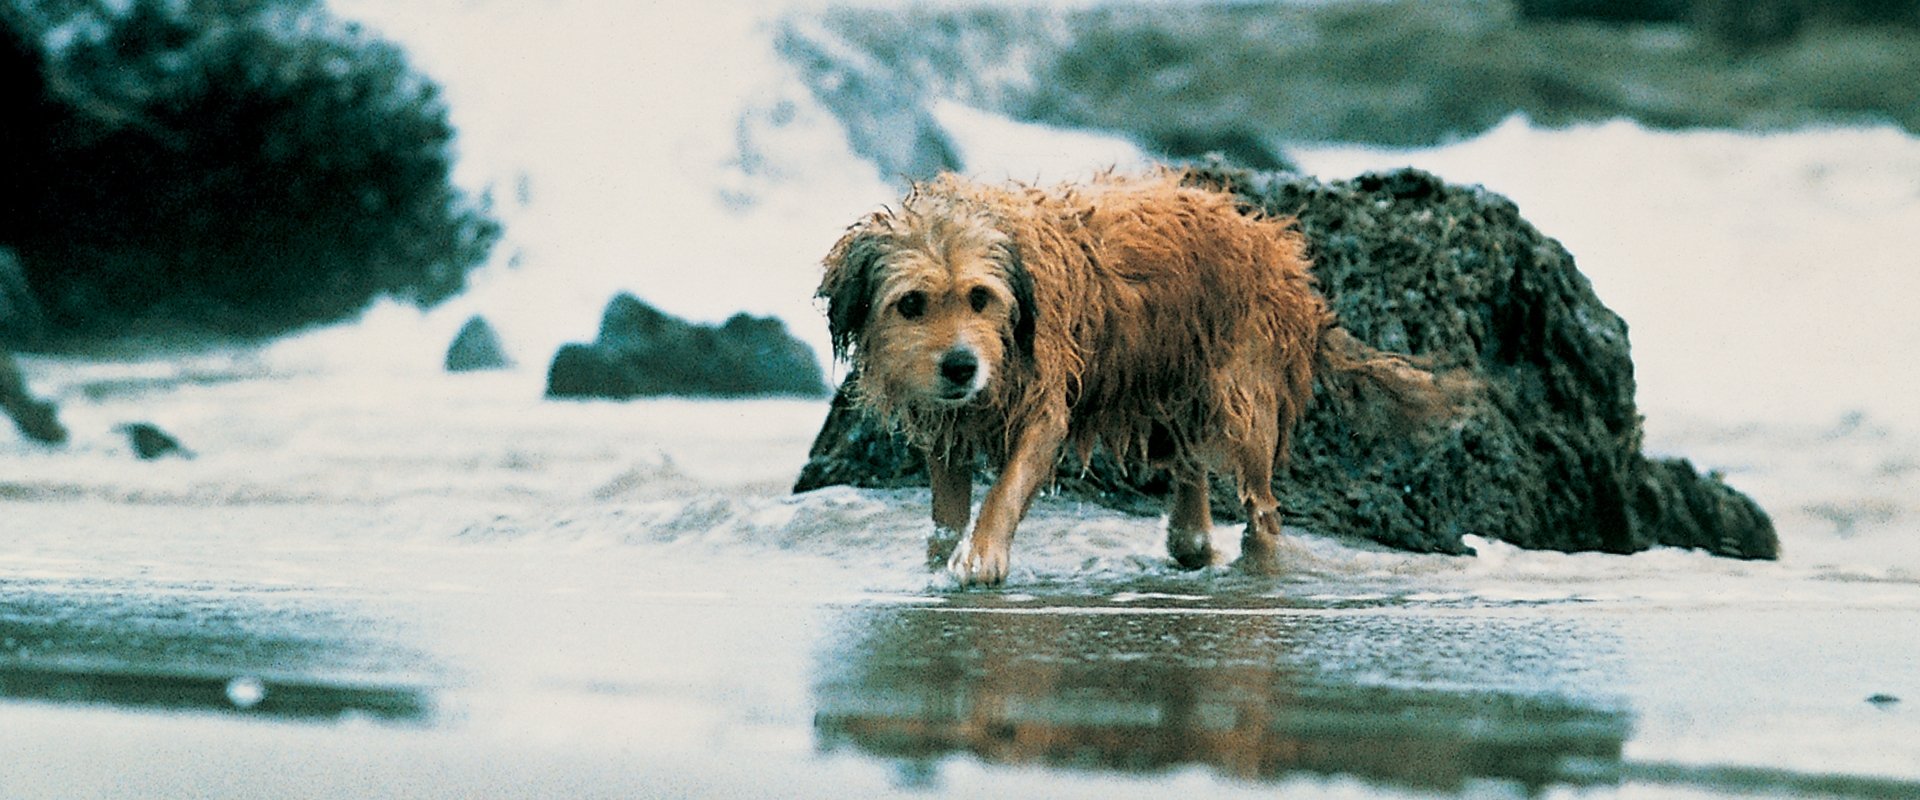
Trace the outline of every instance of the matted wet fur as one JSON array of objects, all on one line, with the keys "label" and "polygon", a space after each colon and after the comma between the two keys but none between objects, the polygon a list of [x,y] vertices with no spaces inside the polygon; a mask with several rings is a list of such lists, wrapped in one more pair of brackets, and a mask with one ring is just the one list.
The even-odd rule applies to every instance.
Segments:
[{"label": "matted wet fur", "polygon": [[[1362,383],[1383,388],[1409,419],[1446,413],[1458,394],[1414,358],[1374,350],[1342,330],[1310,278],[1303,239],[1288,219],[1265,217],[1241,207],[1229,193],[1187,183],[1183,171],[1164,169],[1139,176],[1105,175],[1085,183],[1042,188],[1018,184],[988,185],[948,175],[917,185],[898,208],[879,211],[853,224],[827,255],[821,286],[836,354],[852,361],[859,401],[898,425],[926,454],[933,492],[930,561],[944,562],[963,584],[997,584],[1007,575],[1012,533],[1068,446],[1084,460],[1100,444],[1123,461],[1170,467],[1176,478],[1167,538],[1169,553],[1184,568],[1213,564],[1208,473],[1231,474],[1248,514],[1240,565],[1256,571],[1274,571],[1281,527],[1271,482],[1317,380],[1343,396]],[[985,454],[999,473],[969,530],[974,455]]]}]

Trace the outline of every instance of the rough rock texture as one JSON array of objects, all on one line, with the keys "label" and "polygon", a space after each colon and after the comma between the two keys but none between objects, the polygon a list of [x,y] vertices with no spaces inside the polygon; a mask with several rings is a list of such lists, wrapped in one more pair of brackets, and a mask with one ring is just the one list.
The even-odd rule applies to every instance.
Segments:
[{"label": "rough rock texture", "polygon": [[779,320],[737,314],[718,327],[693,325],[667,315],[626,293],[613,298],[603,315],[597,339],[591,344],[566,344],[558,351],[549,370],[547,396],[561,397],[626,399],[662,395],[725,396],[785,395],[822,396],[828,391],[813,351],[789,334]]},{"label": "rough rock texture", "polygon": [[[1658,544],[1704,548],[1728,557],[1775,558],[1777,541],[1769,517],[1751,500],[1682,461],[1650,461],[1643,456],[1626,324],[1600,303],[1564,248],[1528,224],[1509,200],[1476,187],[1452,186],[1427,173],[1407,170],[1330,183],[1288,173],[1256,173],[1213,167],[1198,171],[1198,179],[1231,187],[1267,213],[1296,215],[1310,241],[1320,288],[1355,335],[1381,348],[1427,355],[1442,367],[1468,369],[1485,383],[1485,396],[1468,418],[1415,437],[1375,435],[1364,421],[1379,410],[1365,397],[1342,403],[1323,395],[1304,419],[1291,452],[1291,467],[1274,484],[1289,523],[1415,551],[1466,553],[1463,535],[1474,534],[1529,548],[1633,552]],[[924,468],[917,454],[847,402],[843,385],[795,490],[831,485],[892,486],[924,484]],[[1126,473],[1102,455],[1087,469],[1063,460],[1058,484],[1062,491],[1141,513],[1158,513],[1168,488],[1164,474]],[[1215,480],[1215,508],[1225,519],[1238,516],[1229,481]]]},{"label": "rough rock texture", "polygon": [[511,367],[513,362],[506,354],[503,346],[495,330],[483,317],[476,316],[469,319],[462,327],[450,345],[443,364],[448,372],[461,372],[505,369]]},{"label": "rough rock texture", "polygon": [[7,351],[0,349],[0,413],[10,418],[20,433],[30,439],[47,444],[63,444],[69,435],[57,418],[57,408],[51,403],[38,400],[28,390],[17,364]]}]

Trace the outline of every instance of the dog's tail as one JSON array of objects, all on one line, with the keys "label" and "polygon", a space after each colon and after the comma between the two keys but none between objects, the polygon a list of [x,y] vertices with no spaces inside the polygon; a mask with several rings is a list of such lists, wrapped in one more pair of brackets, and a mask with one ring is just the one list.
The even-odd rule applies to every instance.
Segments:
[{"label": "dog's tail", "polygon": [[[1397,430],[1413,430],[1462,416],[1481,390],[1480,382],[1461,370],[1434,371],[1428,359],[1383,351],[1369,346],[1336,324],[1323,330],[1316,354],[1316,377],[1325,389],[1355,416],[1384,418],[1366,420]],[[1368,395],[1384,396],[1389,414],[1368,413],[1382,404],[1360,402]]]}]

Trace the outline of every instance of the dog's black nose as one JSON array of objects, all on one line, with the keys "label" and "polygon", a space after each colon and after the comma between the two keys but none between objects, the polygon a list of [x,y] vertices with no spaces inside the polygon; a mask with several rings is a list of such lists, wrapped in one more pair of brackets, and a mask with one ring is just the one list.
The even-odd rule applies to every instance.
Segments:
[{"label": "dog's black nose", "polygon": [[940,374],[951,384],[961,386],[969,384],[977,373],[978,361],[973,352],[960,348],[956,348],[946,352],[939,365]]}]

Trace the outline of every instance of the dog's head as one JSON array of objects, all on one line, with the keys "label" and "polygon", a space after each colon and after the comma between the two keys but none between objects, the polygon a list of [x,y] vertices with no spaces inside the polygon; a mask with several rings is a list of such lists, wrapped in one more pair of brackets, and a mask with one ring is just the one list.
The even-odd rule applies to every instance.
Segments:
[{"label": "dog's head", "polygon": [[923,407],[962,407],[981,395],[994,381],[1006,379],[1013,359],[1031,359],[1036,312],[1031,277],[1021,263],[1018,248],[988,210],[948,197],[915,193],[898,212],[880,211],[854,224],[829,253],[817,296],[826,300],[830,333],[836,355],[851,360],[860,373],[864,393],[883,405],[904,404]]}]

